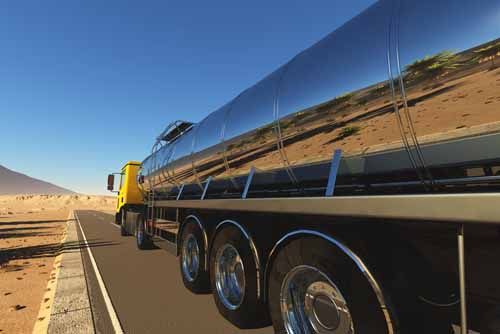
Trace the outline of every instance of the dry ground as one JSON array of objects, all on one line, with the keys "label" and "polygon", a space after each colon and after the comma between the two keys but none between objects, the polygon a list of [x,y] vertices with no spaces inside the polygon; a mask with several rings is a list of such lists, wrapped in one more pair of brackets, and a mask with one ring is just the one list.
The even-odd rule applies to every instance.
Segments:
[{"label": "dry ground", "polygon": [[[45,307],[53,301],[47,300],[42,301],[53,267],[59,265],[53,261],[61,249],[61,242],[65,234],[66,222],[70,209],[93,209],[107,211],[113,211],[116,201],[113,197],[77,195],[10,195],[0,197],[0,333],[31,333],[41,306]],[[65,245],[65,247],[79,247],[79,245]]]}]

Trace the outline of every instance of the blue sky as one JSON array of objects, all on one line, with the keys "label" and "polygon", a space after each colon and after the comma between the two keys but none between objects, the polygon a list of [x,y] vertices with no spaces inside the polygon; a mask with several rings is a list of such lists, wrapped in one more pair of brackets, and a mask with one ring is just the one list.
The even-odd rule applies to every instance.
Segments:
[{"label": "blue sky", "polygon": [[10,1],[0,3],[0,164],[20,172],[84,193],[105,194],[106,175],[119,169],[126,160],[142,160],[149,152],[154,139],[167,123],[176,119],[198,121],[208,114],[373,3],[367,0],[273,1],[148,1]]}]

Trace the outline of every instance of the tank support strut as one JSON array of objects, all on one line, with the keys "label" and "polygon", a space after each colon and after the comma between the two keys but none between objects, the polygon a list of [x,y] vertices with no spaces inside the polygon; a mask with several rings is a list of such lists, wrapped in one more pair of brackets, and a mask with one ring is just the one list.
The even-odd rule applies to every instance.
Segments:
[{"label": "tank support strut", "polygon": [[202,194],[200,199],[203,200],[204,200],[210,183],[212,179],[212,178],[210,175],[206,181],[206,183]]},{"label": "tank support strut", "polygon": [[252,166],[248,176],[247,179],[244,190],[242,194],[242,199],[246,199],[251,183],[256,170],[255,167]]},{"label": "tank support strut", "polygon": [[460,309],[461,327],[460,334],[468,334],[467,321],[467,312],[466,289],[465,264],[465,259],[464,236],[464,224],[459,224],[457,232],[458,256],[459,277],[460,299]]},{"label": "tank support strut", "polygon": [[179,191],[177,195],[176,200],[179,200],[181,197],[185,184],[182,184],[180,188],[179,187]]},{"label": "tank support strut", "polygon": [[328,182],[325,194],[326,197],[330,197],[333,196],[336,180],[337,175],[340,164],[340,163],[342,152],[340,149],[336,149],[334,152],[332,159],[328,181]]}]

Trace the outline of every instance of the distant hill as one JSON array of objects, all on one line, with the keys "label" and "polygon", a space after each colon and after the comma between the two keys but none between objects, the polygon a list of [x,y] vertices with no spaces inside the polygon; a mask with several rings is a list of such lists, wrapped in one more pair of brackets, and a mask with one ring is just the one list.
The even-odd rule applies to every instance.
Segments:
[{"label": "distant hill", "polygon": [[28,176],[11,170],[1,165],[0,166],[0,195],[15,194],[74,194],[74,192],[47,182],[37,179]]}]

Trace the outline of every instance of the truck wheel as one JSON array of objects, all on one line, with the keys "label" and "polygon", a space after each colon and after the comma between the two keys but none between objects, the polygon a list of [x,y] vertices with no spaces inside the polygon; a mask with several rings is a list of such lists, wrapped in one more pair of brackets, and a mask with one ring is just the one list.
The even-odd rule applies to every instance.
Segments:
[{"label": "truck wheel", "polygon": [[179,260],[181,276],[185,287],[193,293],[206,293],[210,292],[210,288],[209,277],[205,262],[206,256],[206,252],[205,245],[201,229],[195,222],[188,222],[183,229],[180,241],[180,253]]},{"label": "truck wheel", "polygon": [[126,215],[126,210],[121,210],[120,213],[121,222],[120,223],[120,228],[121,236],[126,236],[131,235],[127,232],[126,225],[126,219],[127,213]]},{"label": "truck wheel", "polygon": [[257,294],[257,281],[258,277],[254,257],[247,239],[242,234],[240,230],[233,226],[229,226],[220,231],[216,236],[211,249],[210,258],[210,274],[212,291],[216,305],[220,313],[229,321],[239,328],[259,328],[270,324],[269,316],[265,305],[262,300]]},{"label": "truck wheel", "polygon": [[137,247],[142,250],[151,248],[152,246],[152,242],[151,238],[146,232],[145,225],[145,221],[143,218],[142,214],[138,214],[136,224],[135,234]]},{"label": "truck wheel", "polygon": [[435,272],[418,258],[408,247],[402,246],[398,248],[398,255],[390,254],[396,257],[396,261],[386,262],[388,267],[378,267],[380,273],[386,272],[385,286],[390,292],[393,304],[398,314],[400,332],[411,334],[454,334],[452,324],[459,313],[459,299],[456,285],[455,276]]},{"label": "truck wheel", "polygon": [[481,323],[481,327],[482,325],[480,332],[482,334],[500,334],[500,307],[496,307],[495,309],[490,310],[482,320]]},{"label": "truck wheel", "polygon": [[119,211],[119,212],[115,214],[115,224],[119,225],[121,222],[121,218],[122,210]]},{"label": "truck wheel", "polygon": [[323,238],[315,237],[304,237],[292,241],[281,249],[272,263],[269,275],[268,294],[268,303],[274,329],[276,333],[294,333],[377,334],[399,333],[394,324],[394,320],[387,321],[383,310],[371,285],[364,275],[351,258],[344,253],[336,246]]}]

